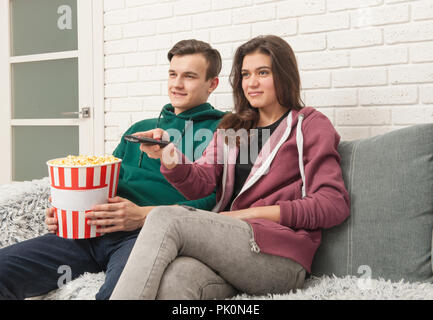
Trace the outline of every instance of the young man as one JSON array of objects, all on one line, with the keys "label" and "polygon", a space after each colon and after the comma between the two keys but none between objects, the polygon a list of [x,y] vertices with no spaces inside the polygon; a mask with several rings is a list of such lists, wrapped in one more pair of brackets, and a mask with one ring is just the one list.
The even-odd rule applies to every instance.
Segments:
[{"label": "young man", "polygon": [[[125,265],[136,238],[150,210],[159,205],[182,204],[209,211],[215,204],[215,194],[195,201],[188,201],[166,181],[160,172],[160,161],[148,158],[139,148],[139,144],[127,142],[123,138],[113,154],[122,159],[118,188],[118,196],[109,200],[108,204],[95,206],[89,216],[104,236],[88,239],[74,240],[61,238],[55,235],[57,224],[52,208],[47,209],[46,223],[50,232],[45,235],[0,249],[0,299],[21,299],[44,294],[59,287],[65,277],[65,270],[69,271],[70,279],[74,279],[86,272],[94,273],[105,271],[106,275],[105,282],[95,299],[108,299]],[[218,86],[218,75],[221,69],[221,55],[207,43],[195,40],[184,40],[177,43],[168,53],[170,64],[168,83],[168,93],[171,103],[164,106],[158,118],[140,121],[129,128],[125,135],[158,127],[168,131],[179,132],[178,137],[174,136],[178,145],[184,152],[194,155],[196,148],[200,155],[211,139],[195,141],[194,135],[199,129],[215,130],[224,113],[216,110],[206,102],[209,96]]]}]

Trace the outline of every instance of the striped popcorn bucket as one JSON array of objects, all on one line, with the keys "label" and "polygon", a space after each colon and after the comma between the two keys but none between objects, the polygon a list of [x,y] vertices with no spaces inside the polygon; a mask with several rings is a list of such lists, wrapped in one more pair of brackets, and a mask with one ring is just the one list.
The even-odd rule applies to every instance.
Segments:
[{"label": "striped popcorn bucket", "polygon": [[96,230],[96,225],[88,226],[86,215],[94,205],[107,203],[109,198],[116,196],[121,160],[100,165],[74,166],[53,165],[47,162],[51,188],[51,203],[54,208],[55,216],[58,221],[57,235],[64,238],[75,239],[83,239],[96,237],[101,235]]}]

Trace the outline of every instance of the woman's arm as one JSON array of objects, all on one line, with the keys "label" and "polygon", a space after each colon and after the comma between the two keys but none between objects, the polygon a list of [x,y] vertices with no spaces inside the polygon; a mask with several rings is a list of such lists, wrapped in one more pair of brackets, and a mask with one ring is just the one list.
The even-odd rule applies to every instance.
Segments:
[{"label": "woman's arm", "polygon": [[350,205],[349,196],[343,180],[340,162],[340,156],[337,150],[340,138],[330,122],[323,114],[315,118],[303,129],[304,135],[304,158],[307,196],[304,198],[294,200],[280,201],[276,202],[280,207],[280,224],[297,229],[305,229],[314,230],[318,228],[329,228],[337,225],[343,222],[350,214]]},{"label": "woman's arm", "polygon": [[[212,194],[221,179],[223,168],[223,150],[218,146],[222,146],[221,137],[215,132],[212,140],[203,153],[202,157],[192,162],[178,149],[171,143],[162,149],[157,145],[152,146],[141,144],[139,148],[151,158],[160,159],[161,163],[160,171],[171,184],[182,194],[189,200],[196,200]],[[144,132],[138,132],[134,135],[147,137],[155,139],[160,139],[167,133],[161,129],[156,129]],[[165,136],[163,140],[169,140]]]}]

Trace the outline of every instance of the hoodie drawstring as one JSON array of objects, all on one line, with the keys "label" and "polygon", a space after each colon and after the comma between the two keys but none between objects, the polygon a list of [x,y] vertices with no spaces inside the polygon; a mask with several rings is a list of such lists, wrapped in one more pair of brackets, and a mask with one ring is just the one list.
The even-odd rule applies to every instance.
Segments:
[{"label": "hoodie drawstring", "polygon": [[299,166],[302,182],[302,198],[306,197],[306,189],[305,176],[303,158],[303,138],[302,127],[302,123],[304,116],[303,114],[299,114],[298,119],[298,121],[296,133],[296,140],[298,152],[298,160]]}]

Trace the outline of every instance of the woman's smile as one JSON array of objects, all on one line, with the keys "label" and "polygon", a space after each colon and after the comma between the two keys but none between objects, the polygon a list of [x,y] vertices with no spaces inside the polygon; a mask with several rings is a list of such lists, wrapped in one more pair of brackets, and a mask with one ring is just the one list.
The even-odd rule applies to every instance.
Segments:
[{"label": "woman's smile", "polygon": [[264,93],[261,91],[251,91],[253,92],[248,92],[248,95],[251,97],[256,97]]}]

